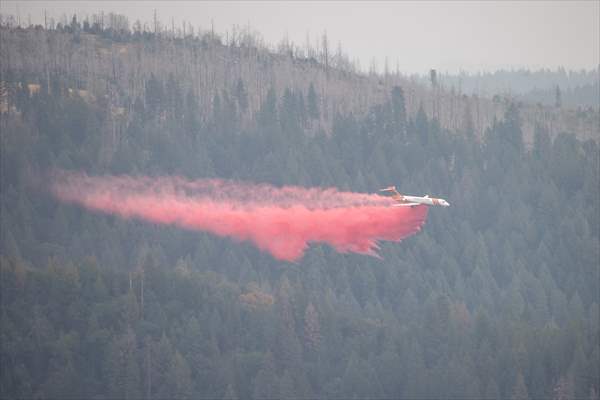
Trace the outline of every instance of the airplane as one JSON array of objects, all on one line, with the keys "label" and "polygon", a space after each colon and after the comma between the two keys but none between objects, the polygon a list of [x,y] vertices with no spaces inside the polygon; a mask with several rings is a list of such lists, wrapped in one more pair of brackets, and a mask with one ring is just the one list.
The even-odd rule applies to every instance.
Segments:
[{"label": "airplane", "polygon": [[397,207],[406,206],[415,206],[421,204],[432,206],[439,206],[448,207],[450,204],[446,200],[438,198],[433,198],[428,195],[423,197],[409,196],[403,195],[398,192],[395,186],[391,186],[380,190],[380,192],[392,192],[391,198],[397,202],[397,204],[392,205]]}]

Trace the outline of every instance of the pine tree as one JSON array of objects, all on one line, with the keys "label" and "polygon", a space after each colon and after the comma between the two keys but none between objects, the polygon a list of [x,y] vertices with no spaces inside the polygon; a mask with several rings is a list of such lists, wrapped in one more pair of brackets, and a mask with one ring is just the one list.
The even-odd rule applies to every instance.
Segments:
[{"label": "pine tree", "polygon": [[423,146],[427,146],[429,142],[429,125],[428,120],[423,107],[423,104],[420,104],[416,117],[415,122],[415,132],[417,139]]},{"label": "pine tree", "polygon": [[407,120],[404,93],[403,89],[398,86],[394,86],[391,93],[391,97],[393,116],[393,125],[394,133],[400,135],[400,137],[404,138],[406,134],[406,126]]},{"label": "pine tree", "polygon": [[283,368],[296,369],[301,363],[301,346],[296,333],[294,313],[290,302],[291,288],[288,280],[284,277],[278,291],[277,298],[277,320],[278,334],[277,339],[278,345],[276,355]]},{"label": "pine tree", "polygon": [[308,305],[305,312],[304,321],[304,329],[305,347],[308,353],[313,355],[318,353],[321,340],[321,336],[319,318],[318,314],[311,301]]},{"label": "pine tree", "polygon": [[565,377],[563,376],[558,379],[553,389],[553,400],[564,400],[573,399],[574,395],[572,388],[572,383]]},{"label": "pine tree", "polygon": [[519,371],[512,391],[511,400],[529,400],[529,395],[524,381],[523,374]]},{"label": "pine tree", "polygon": [[254,385],[253,398],[258,399],[271,399],[280,397],[278,382],[278,378],[276,372],[275,365],[272,354],[269,351],[265,356],[261,367],[254,380]]},{"label": "pine tree", "polygon": [[248,107],[248,94],[245,88],[244,83],[241,78],[239,78],[236,84],[235,90],[234,93],[237,100],[238,106],[240,110],[244,113],[247,111]]},{"label": "pine tree", "polygon": [[318,100],[318,98],[312,81],[308,89],[307,102],[308,114],[311,119],[319,119],[320,115]]},{"label": "pine tree", "polygon": [[223,400],[237,400],[238,398],[232,385],[233,384],[228,384],[224,395],[223,398]]},{"label": "pine tree", "polygon": [[141,376],[137,358],[136,340],[135,335],[130,328],[126,334],[117,338],[110,344],[107,360],[106,370],[109,378],[109,396],[128,399],[140,398],[141,394]]},{"label": "pine tree", "polygon": [[297,394],[293,380],[289,370],[285,370],[282,377],[279,380],[279,394],[280,398],[285,399],[294,399],[299,397]]},{"label": "pine tree", "polygon": [[169,385],[173,390],[170,394],[171,397],[179,399],[184,399],[191,398],[193,386],[190,369],[186,360],[178,351],[176,351],[170,368],[168,372],[168,377]]}]

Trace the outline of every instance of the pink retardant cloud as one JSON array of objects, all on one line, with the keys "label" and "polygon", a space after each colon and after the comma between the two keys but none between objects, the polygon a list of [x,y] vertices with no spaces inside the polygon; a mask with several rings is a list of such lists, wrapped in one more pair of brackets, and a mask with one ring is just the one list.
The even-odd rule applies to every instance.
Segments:
[{"label": "pink retardant cloud", "polygon": [[399,241],[419,231],[427,216],[427,207],[422,205],[413,207],[392,207],[393,200],[379,195],[338,191],[337,189],[307,188],[288,186],[279,188],[274,186],[216,179],[189,180],[180,177],[88,176],[84,174],[56,171],[50,185],[51,192],[62,201],[78,205],[88,209],[116,215],[125,218],[135,218],[158,224],[172,225],[191,230],[204,231],[220,236],[250,242],[279,260],[296,261],[301,258],[311,242],[327,243],[341,253],[352,252],[376,256],[377,241]]}]

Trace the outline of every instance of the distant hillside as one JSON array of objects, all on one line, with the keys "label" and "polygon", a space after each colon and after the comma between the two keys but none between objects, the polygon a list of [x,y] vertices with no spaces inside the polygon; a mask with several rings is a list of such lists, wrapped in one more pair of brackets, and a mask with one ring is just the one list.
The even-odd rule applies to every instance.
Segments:
[{"label": "distant hillside", "polygon": [[[498,97],[494,99],[462,94],[453,87],[438,84],[432,86],[396,73],[368,74],[357,73],[340,49],[336,54],[325,46],[320,49],[301,51],[292,45],[280,45],[277,52],[269,50],[250,32],[240,32],[224,40],[211,32],[192,35],[159,34],[127,29],[105,29],[76,23],[48,31],[39,26],[25,29],[2,27],[0,42],[1,70],[3,94],[17,81],[32,85],[51,86],[50,81],[55,79],[90,99],[105,99],[118,114],[127,120],[137,99],[145,99],[148,80],[152,77],[171,78],[181,85],[183,94],[191,90],[198,99],[199,112],[204,116],[213,113],[215,96],[234,95],[241,85],[247,94],[247,117],[257,111],[271,88],[279,98],[287,87],[307,94],[312,83],[318,96],[319,120],[308,131],[322,130],[331,133],[335,113],[365,115],[374,106],[388,100],[393,86],[403,87],[407,114],[414,118],[421,104],[428,116],[438,119],[442,127],[453,131],[472,126],[477,136],[481,136],[494,120],[502,117],[510,100]],[[525,142],[532,143],[535,126],[542,126],[553,137],[562,132],[574,133],[581,138],[599,138],[600,115],[598,110],[568,110],[537,104],[520,104]]]},{"label": "distant hillside", "polygon": [[[595,109],[600,109],[600,83],[597,81],[593,83],[571,88],[563,89],[559,87],[558,91],[559,95],[559,100],[563,107],[568,108],[587,108],[591,107]],[[556,104],[557,91],[555,86],[554,88],[539,89],[535,89],[519,96],[524,101],[530,103],[540,103],[547,106],[551,106]]]},{"label": "distant hillside", "polygon": [[[454,89],[468,95],[474,94],[487,98],[492,98],[496,96],[506,96],[525,103],[554,107],[558,103],[562,108],[571,109],[589,109],[598,110],[600,106],[600,69],[592,70],[570,71],[560,68],[556,70],[542,69],[533,71],[527,70],[499,70],[494,72],[449,74],[438,75],[438,80],[443,86]],[[430,75],[416,75],[413,79],[424,85],[430,83]]]},{"label": "distant hillside", "polygon": [[[509,92],[515,95],[523,95],[536,90],[554,90],[557,85],[563,90],[573,90],[579,87],[598,84],[600,69],[592,70],[568,71],[563,68],[554,70],[547,69],[531,70],[522,69],[516,70],[500,70],[492,72],[445,74],[442,79],[446,86],[454,86],[461,89],[464,93],[469,94],[477,93],[489,96],[499,93],[505,93]],[[420,80],[425,81],[429,80],[429,76],[422,76]]]}]

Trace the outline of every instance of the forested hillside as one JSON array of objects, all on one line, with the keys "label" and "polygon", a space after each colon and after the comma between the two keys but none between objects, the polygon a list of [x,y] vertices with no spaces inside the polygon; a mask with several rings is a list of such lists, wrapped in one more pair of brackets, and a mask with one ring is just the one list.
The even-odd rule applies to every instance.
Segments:
[{"label": "forested hillside", "polygon": [[[415,87],[378,76],[364,77],[316,63],[302,70],[297,59],[238,45],[215,44],[207,38],[178,39],[87,27],[75,24],[58,30],[2,28],[1,191],[1,322],[0,397],[5,398],[472,398],[597,398],[600,391],[600,148],[587,115],[572,114],[574,131],[557,132],[552,118],[538,120],[528,146],[522,125],[530,106],[504,102],[488,102],[502,111],[484,127],[457,110],[453,116],[460,124],[448,124],[425,97],[417,97]],[[325,246],[312,246],[298,263],[283,263],[249,245],[205,234],[98,214],[58,202],[42,189],[45,173],[55,168],[100,174],[229,178],[247,181],[338,188],[369,193],[394,183],[405,193],[440,195],[453,205],[447,209],[431,209],[423,231],[401,243],[382,243],[381,258],[340,254]],[[252,62],[232,63],[232,53]],[[435,101],[437,92],[422,90]],[[332,106],[347,98],[349,106]],[[220,54],[228,60],[214,64]]]},{"label": "forested hillside", "polygon": [[[364,117],[373,106],[390,100],[391,89],[395,86],[403,87],[407,114],[414,118],[421,106],[428,117],[438,120],[441,127],[452,130],[472,129],[480,140],[494,120],[501,118],[508,103],[516,99],[505,95],[508,90],[469,92],[471,80],[461,81],[433,72],[427,82],[400,74],[398,67],[386,64],[366,74],[361,72],[339,44],[331,44],[325,34],[315,43],[297,44],[284,39],[276,46],[266,45],[260,35],[249,27],[233,27],[231,31],[220,34],[211,29],[188,26],[163,25],[157,20],[150,26],[137,21],[131,25],[123,15],[103,14],[82,22],[75,16],[46,30],[42,26],[16,27],[8,17],[1,26],[0,44],[1,72],[0,108],[8,108],[5,92],[15,91],[15,85],[22,82],[30,91],[51,90],[51,80],[60,80],[63,86],[92,102],[102,99],[108,103],[115,118],[114,127],[116,138],[133,117],[136,103],[154,95],[146,83],[154,76],[166,82],[171,79],[177,82],[184,95],[191,91],[198,101],[196,105],[202,115],[209,115],[214,111],[215,97],[244,95],[243,116],[249,117],[258,111],[272,89],[279,98],[287,88],[307,93],[311,84],[318,100],[319,115],[309,131],[331,133],[335,115],[339,113]],[[600,108],[570,107],[571,99],[562,75],[557,75],[555,86],[561,86],[565,94],[565,108],[535,97],[525,98],[534,102],[520,104],[525,144],[532,145],[536,126],[543,125],[552,138],[563,132],[574,134],[584,140],[588,138],[600,139]],[[506,76],[500,70],[497,79],[505,79],[523,86],[527,76]],[[531,73],[531,81],[547,84],[548,79]],[[590,79],[586,74],[573,74],[573,81]],[[251,118],[242,118],[242,123],[246,128]]]},{"label": "forested hillside", "polygon": [[[600,67],[587,71],[566,71],[563,67],[555,70],[543,69],[532,71],[523,69],[517,70],[502,70],[493,72],[470,74],[464,72],[456,75],[444,75],[443,80],[447,86],[460,87],[465,93],[492,96],[496,94],[505,94],[525,102],[534,104],[538,103],[548,106],[554,106],[584,110],[588,108],[596,109],[600,106],[598,98],[599,94]],[[421,77],[420,82],[426,82],[430,77]]]}]

